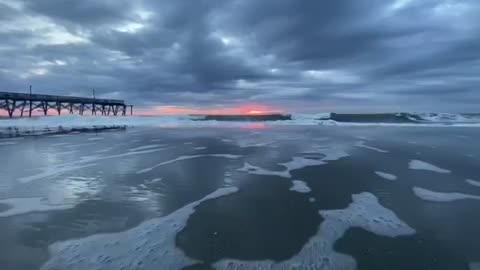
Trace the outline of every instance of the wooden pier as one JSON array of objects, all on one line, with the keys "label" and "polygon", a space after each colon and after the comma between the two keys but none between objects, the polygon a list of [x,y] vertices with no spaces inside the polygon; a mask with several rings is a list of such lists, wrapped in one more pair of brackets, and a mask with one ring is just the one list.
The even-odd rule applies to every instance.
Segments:
[{"label": "wooden pier", "polygon": [[91,112],[92,115],[97,115],[97,113],[104,115],[121,115],[125,116],[129,107],[131,116],[133,113],[133,105],[128,105],[122,100],[90,98],[67,96],[48,95],[20,93],[4,92],[0,92],[0,110],[6,110],[9,117],[13,117],[18,110],[18,116],[23,117],[26,111],[31,118],[33,110],[39,110],[45,115],[47,115],[49,110],[53,109],[60,115],[63,109],[71,114],[76,113],[82,115],[86,112]]}]

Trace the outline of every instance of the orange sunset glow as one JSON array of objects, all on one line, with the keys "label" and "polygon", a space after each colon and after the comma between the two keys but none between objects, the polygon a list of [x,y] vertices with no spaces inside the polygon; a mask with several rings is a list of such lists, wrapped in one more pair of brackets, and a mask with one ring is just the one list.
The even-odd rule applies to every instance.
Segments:
[{"label": "orange sunset glow", "polygon": [[215,114],[224,115],[239,115],[243,114],[254,115],[268,114],[283,113],[284,111],[267,107],[263,105],[245,105],[241,106],[237,106],[218,108],[196,108],[181,106],[156,106],[149,109],[142,110],[138,110],[136,114],[139,115],[169,115],[194,114],[205,115],[209,114],[211,115]]}]

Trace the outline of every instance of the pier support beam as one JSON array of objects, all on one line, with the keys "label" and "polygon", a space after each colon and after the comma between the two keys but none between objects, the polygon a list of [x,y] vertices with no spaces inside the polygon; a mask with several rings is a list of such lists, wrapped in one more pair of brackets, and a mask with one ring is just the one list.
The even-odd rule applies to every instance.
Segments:
[{"label": "pier support beam", "polygon": [[61,115],[61,111],[62,107],[61,109],[61,103],[59,102],[56,103],[56,108],[58,115]]},{"label": "pier support beam", "polygon": [[21,108],[20,117],[23,117],[24,112],[26,105],[27,101],[23,101],[22,106],[21,104]]},{"label": "pier support beam", "polygon": [[7,110],[9,117],[13,117],[13,113],[15,109],[16,104],[16,100],[13,100],[11,104],[10,105],[10,100],[7,100]]},{"label": "pier support beam", "polygon": [[32,115],[32,110],[33,112],[32,105],[33,105],[32,102],[32,85],[29,85],[29,117],[33,116]]}]

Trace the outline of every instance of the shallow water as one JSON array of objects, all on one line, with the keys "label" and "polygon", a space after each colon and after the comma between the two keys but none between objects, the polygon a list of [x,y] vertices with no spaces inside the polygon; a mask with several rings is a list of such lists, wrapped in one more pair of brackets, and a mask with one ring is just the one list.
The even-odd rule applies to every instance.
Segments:
[{"label": "shallow water", "polygon": [[[280,126],[266,128],[262,125],[248,125],[244,127],[212,128],[131,128],[94,133],[83,133],[4,139],[0,144],[0,269],[236,269],[339,269],[466,269],[480,261],[480,221],[476,217],[480,211],[480,188],[466,180],[480,181],[480,129],[469,127],[383,127]],[[414,190],[426,190],[423,196]],[[434,193],[436,200],[429,199]]]}]

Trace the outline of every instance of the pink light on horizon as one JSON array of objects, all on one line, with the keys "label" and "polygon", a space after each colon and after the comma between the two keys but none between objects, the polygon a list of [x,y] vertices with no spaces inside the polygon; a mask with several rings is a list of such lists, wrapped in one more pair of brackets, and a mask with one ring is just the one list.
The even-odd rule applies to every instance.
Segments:
[{"label": "pink light on horizon", "polygon": [[235,115],[248,114],[257,115],[266,114],[283,113],[283,110],[273,109],[263,105],[243,105],[239,106],[235,106],[222,108],[199,108],[179,106],[155,106],[148,109],[137,109],[134,115],[186,115],[195,114],[204,115],[208,114],[231,115]]},{"label": "pink light on horizon", "polygon": [[[271,114],[284,113],[285,111],[263,105],[258,105],[244,105],[219,108],[204,108],[180,106],[155,106],[144,109],[137,109],[134,111],[134,115],[144,116],[167,115],[196,115],[194,114],[203,115],[211,114],[220,115],[254,115]],[[43,116],[44,114],[41,109],[37,109],[32,112],[32,116]],[[47,115],[52,116],[58,115],[57,111],[53,109],[49,109]],[[8,114],[6,110],[0,110],[0,117],[8,117]],[[60,115],[68,115],[70,111],[63,109]],[[19,117],[21,112],[17,109],[14,113],[14,117]],[[89,110],[85,112],[84,116],[91,116],[91,111]],[[28,117],[28,111],[24,111],[23,117]],[[97,112],[98,117],[102,113]],[[79,115],[78,111],[73,114]]]}]

